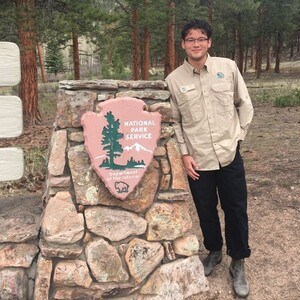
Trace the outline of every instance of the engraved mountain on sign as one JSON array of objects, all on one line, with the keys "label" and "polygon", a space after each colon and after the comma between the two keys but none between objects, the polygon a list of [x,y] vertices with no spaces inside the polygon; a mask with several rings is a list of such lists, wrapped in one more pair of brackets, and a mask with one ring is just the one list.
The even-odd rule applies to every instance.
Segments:
[{"label": "engraved mountain on sign", "polygon": [[150,163],[160,135],[161,115],[157,112],[149,112],[145,111],[146,105],[142,100],[128,97],[122,97],[108,100],[98,105],[101,113],[87,112],[82,116],[81,120],[84,130],[85,148],[90,157],[92,166],[98,175],[112,194],[123,201],[134,189],[141,179]]}]

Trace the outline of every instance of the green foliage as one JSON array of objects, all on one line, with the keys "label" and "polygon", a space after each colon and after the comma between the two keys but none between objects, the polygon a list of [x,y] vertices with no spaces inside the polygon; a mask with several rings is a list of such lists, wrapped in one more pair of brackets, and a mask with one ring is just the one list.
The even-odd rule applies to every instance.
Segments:
[{"label": "green foliage", "polygon": [[45,62],[45,67],[48,73],[53,73],[56,77],[59,72],[63,72],[65,69],[63,58],[63,54],[62,54],[61,50],[57,44],[52,42],[47,45],[47,48]]},{"label": "green foliage", "polygon": [[300,90],[296,90],[286,95],[281,96],[277,96],[274,101],[274,105],[277,107],[289,107],[300,106]]},{"label": "green foliage", "polygon": [[[150,43],[151,67],[161,66],[164,60],[166,41],[166,24],[169,19],[166,0],[150,0],[146,1],[134,0],[54,0],[48,1],[36,0],[35,21],[37,29],[37,36],[39,44],[55,44],[59,47],[71,48],[72,42],[72,32],[76,33],[78,37],[90,42],[94,45],[93,56],[98,58],[99,66],[98,78],[101,77],[117,79],[129,79],[131,73],[130,69],[132,64],[132,28],[131,19],[133,9],[137,9],[139,16],[139,33],[141,49],[143,51],[144,41],[144,27],[148,27],[150,31]],[[180,46],[180,32],[184,23],[193,18],[209,19],[208,3],[211,4],[213,35],[212,54],[216,55],[232,57],[237,47],[236,31],[240,33],[244,48],[254,46],[260,36],[265,42],[270,40],[275,47],[277,34],[282,33],[283,43],[287,48],[291,43],[291,36],[299,31],[300,0],[216,0],[212,1],[202,0],[174,0],[175,10],[176,47],[178,51],[178,61],[182,60],[185,55]],[[18,43],[14,1],[2,0],[0,4],[0,39]],[[90,54],[80,52],[81,61]],[[89,72],[88,77],[93,78],[93,72]],[[260,8],[263,16],[259,17]],[[55,69],[49,71],[55,74]]]}]

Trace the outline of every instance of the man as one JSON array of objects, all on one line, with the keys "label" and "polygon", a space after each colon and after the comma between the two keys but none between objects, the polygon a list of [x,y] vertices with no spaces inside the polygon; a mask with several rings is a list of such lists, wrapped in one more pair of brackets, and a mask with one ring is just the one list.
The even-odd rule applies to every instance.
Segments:
[{"label": "man", "polygon": [[204,240],[204,244],[209,253],[203,261],[204,271],[206,276],[210,275],[215,267],[222,259],[222,248],[223,242],[217,208],[219,198],[225,217],[225,233],[227,253],[232,259],[230,266],[230,273],[233,278],[234,291],[241,297],[246,297],[249,293],[249,285],[245,274],[244,259],[250,256],[250,250],[248,242],[247,189],[243,162],[239,150],[240,144],[244,139],[253,116],[253,107],[245,84],[235,62],[226,58],[212,57],[207,53],[212,43],[211,37],[212,31],[210,26],[207,22],[199,20],[192,20],[184,26],[181,34],[182,40],[182,47],[185,51],[187,56],[183,64],[171,73],[166,79],[171,96],[171,105],[175,122],[174,127],[184,166],[187,173],[191,191],[199,217]]}]

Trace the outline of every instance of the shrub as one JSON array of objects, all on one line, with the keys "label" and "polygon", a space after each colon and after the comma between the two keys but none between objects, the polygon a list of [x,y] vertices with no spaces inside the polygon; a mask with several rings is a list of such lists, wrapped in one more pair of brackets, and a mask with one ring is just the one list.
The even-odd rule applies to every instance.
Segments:
[{"label": "shrub", "polygon": [[300,106],[300,90],[297,90],[290,93],[291,94],[276,97],[274,101],[274,106],[279,107],[287,107]]}]

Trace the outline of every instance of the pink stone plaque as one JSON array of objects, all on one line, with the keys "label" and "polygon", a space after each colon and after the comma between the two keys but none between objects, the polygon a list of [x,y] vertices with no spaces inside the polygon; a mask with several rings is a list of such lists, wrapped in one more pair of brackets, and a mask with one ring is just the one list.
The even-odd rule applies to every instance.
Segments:
[{"label": "pink stone plaque", "polygon": [[157,112],[148,112],[144,110],[146,106],[142,100],[128,97],[121,97],[119,98],[111,99],[99,104],[100,113],[87,112],[82,116],[81,120],[84,130],[85,148],[90,157],[92,166],[98,175],[103,181],[111,193],[116,197],[123,200],[132,192],[141,179],[152,159],[160,135],[161,115]]}]

